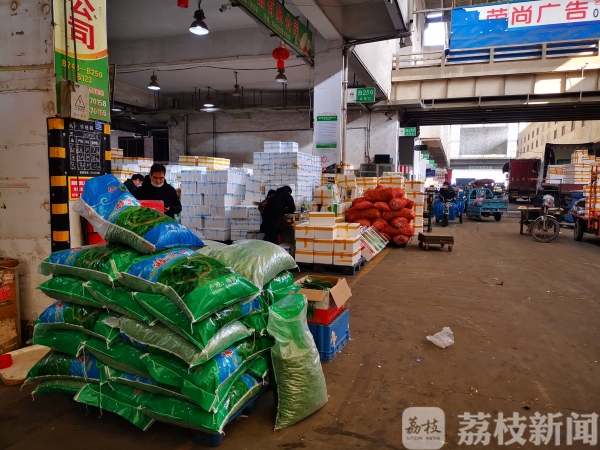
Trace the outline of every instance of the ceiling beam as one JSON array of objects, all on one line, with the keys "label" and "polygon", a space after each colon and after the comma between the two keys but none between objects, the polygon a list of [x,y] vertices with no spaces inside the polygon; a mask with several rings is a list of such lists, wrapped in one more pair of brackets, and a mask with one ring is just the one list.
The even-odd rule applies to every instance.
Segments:
[{"label": "ceiling beam", "polygon": [[[328,41],[335,41],[343,38],[342,34],[339,30],[343,21],[343,4],[337,0],[328,0],[328,6],[321,6],[316,0],[301,0],[299,5],[294,3],[294,5],[318,32]],[[330,18],[331,17],[337,22],[338,28]]]}]

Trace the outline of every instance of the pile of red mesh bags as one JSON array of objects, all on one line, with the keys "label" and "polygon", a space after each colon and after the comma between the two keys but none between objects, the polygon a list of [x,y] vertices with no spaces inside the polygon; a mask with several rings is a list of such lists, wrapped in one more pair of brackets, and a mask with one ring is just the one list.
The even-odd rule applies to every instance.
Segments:
[{"label": "pile of red mesh bags", "polygon": [[383,186],[377,186],[377,188],[365,191],[364,196],[353,200],[353,206],[347,211],[347,222],[358,223],[366,227],[371,226],[378,230],[389,241],[399,245],[406,244],[414,234],[414,228],[411,223],[416,217],[413,210],[414,202],[404,197],[404,190],[400,188],[387,188]]}]

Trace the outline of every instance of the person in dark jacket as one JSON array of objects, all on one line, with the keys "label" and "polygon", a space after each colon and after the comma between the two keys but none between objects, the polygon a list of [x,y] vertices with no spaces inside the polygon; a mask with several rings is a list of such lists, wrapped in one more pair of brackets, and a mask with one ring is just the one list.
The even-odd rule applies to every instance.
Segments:
[{"label": "person in dark jacket", "polygon": [[126,180],[124,184],[132,195],[134,194],[136,189],[140,186],[141,186],[144,179],[144,177],[142,174],[136,173],[131,178]]},{"label": "person in dark jacket", "polygon": [[279,236],[281,229],[281,222],[286,214],[291,214],[295,212],[295,204],[292,195],[292,189],[288,186],[284,186],[276,190],[275,194],[269,198],[265,206],[262,216],[263,220],[261,225],[260,230],[265,235],[263,240],[276,244],[278,244]]},{"label": "person in dark jacket", "polygon": [[456,192],[451,187],[447,181],[443,183],[443,187],[441,188],[439,193],[440,199],[444,202],[452,201],[454,200],[456,196]]},{"label": "person in dark jacket", "polygon": [[276,191],[271,189],[271,190],[268,191],[266,199],[261,202],[258,206],[258,208],[262,218],[267,202],[276,192]]},{"label": "person in dark jacket", "polygon": [[136,189],[134,196],[139,200],[162,200],[164,204],[164,213],[173,218],[175,214],[179,214],[182,210],[182,207],[179,198],[175,189],[165,181],[166,167],[160,164],[152,164],[150,171],[150,175],[145,177],[141,186]]}]

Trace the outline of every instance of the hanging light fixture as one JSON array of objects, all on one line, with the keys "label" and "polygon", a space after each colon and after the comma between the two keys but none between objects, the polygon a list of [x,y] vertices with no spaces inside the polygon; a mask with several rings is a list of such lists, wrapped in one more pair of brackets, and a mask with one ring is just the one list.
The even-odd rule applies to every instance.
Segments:
[{"label": "hanging light fixture", "polygon": [[201,0],[198,0],[198,8],[194,14],[194,20],[190,26],[189,31],[197,35],[205,35],[209,33],[208,27],[204,21],[205,20],[205,16],[202,9],[200,7]]},{"label": "hanging light fixture", "polygon": [[151,90],[156,91],[160,90],[160,87],[158,83],[157,77],[154,72],[152,73],[150,84],[149,82],[148,89]]},{"label": "hanging light fixture", "polygon": [[211,108],[215,106],[210,95],[210,87],[208,87],[208,92],[204,102],[203,106],[207,108]]},{"label": "hanging light fixture", "polygon": [[238,83],[238,72],[236,71],[234,71],[235,77],[235,83],[234,87],[235,89],[233,93],[231,95],[234,97],[239,97],[241,96],[241,92],[240,87]]},{"label": "hanging light fixture", "polygon": [[278,74],[275,78],[276,81],[282,83],[287,83],[287,78],[284,73],[285,71],[285,61],[289,58],[290,54],[288,50],[283,45],[273,50],[272,57],[277,60],[277,66]]}]

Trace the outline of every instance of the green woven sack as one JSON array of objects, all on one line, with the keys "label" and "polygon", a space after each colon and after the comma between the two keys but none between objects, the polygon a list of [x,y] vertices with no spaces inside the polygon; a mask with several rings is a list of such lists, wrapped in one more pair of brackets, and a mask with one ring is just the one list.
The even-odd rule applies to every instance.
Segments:
[{"label": "green woven sack", "polygon": [[27,375],[25,384],[36,382],[61,379],[82,380],[90,382],[99,382],[100,378],[100,365],[92,355],[81,355],[77,357],[63,353],[56,352],[52,351],[34,365]]},{"label": "green woven sack", "polygon": [[153,399],[153,395],[149,393],[123,385],[116,384],[112,387],[94,384],[88,384],[81,389],[75,397],[75,401],[115,413],[126,419],[132,423],[137,427],[145,431],[151,426],[154,420],[142,412],[142,408]]},{"label": "green woven sack", "polygon": [[175,397],[183,399],[188,399],[180,393],[178,389],[158,382],[150,377],[144,377],[129,373],[123,372],[106,365],[101,369],[101,382],[110,384],[117,383],[123,384],[136,389],[140,389],[153,394],[163,395]]},{"label": "green woven sack", "polygon": [[39,285],[38,289],[51,298],[57,300],[100,309],[104,306],[94,298],[84,286],[85,281],[79,278],[64,276],[56,276]]},{"label": "green woven sack", "polygon": [[133,297],[133,293],[130,289],[118,286],[113,287],[94,281],[84,283],[84,287],[88,290],[91,295],[100,305],[118,313],[146,323],[153,326],[158,320],[138,303]]},{"label": "green woven sack", "polygon": [[122,340],[112,344],[109,349],[103,341],[91,338],[87,340],[84,346],[84,351],[94,356],[103,363],[109,365],[114,368],[125,372],[135,374],[141,376],[150,377],[145,365],[140,358],[146,352]]},{"label": "green woven sack", "polygon": [[74,397],[82,388],[88,384],[86,381],[74,380],[52,380],[48,381],[41,381],[32,393],[32,395],[41,394],[63,394]]},{"label": "green woven sack", "polygon": [[275,429],[279,429],[290,426],[309,416],[321,408],[328,400],[325,379],[320,361],[320,356],[308,327],[306,319],[307,307],[307,301],[304,295],[293,294],[285,297],[270,307],[267,332],[276,340],[271,352],[278,395],[277,415]]},{"label": "green woven sack", "polygon": [[26,343],[31,344],[36,344],[45,346],[50,348],[53,350],[74,356],[78,356],[82,349],[85,342],[89,339],[94,339],[88,334],[81,331],[62,329],[57,329],[45,328],[36,326],[34,329],[34,333],[33,338]]}]

